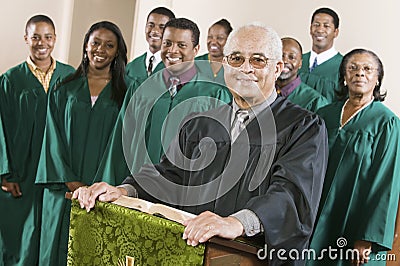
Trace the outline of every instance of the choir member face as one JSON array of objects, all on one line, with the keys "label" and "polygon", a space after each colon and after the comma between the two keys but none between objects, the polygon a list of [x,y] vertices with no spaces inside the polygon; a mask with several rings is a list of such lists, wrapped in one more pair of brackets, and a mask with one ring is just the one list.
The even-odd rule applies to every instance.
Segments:
[{"label": "choir member face", "polygon": [[312,38],[312,50],[318,54],[325,51],[330,49],[334,43],[334,39],[338,36],[339,30],[338,28],[335,28],[334,21],[333,17],[324,13],[320,13],[315,15],[310,27],[310,34]]},{"label": "choir member face", "polygon": [[378,64],[373,56],[367,53],[359,53],[351,56],[348,61],[346,68],[345,80],[348,88],[349,94],[349,99],[365,97],[366,98],[373,98],[373,92],[376,85],[378,81]]},{"label": "choir member face", "polygon": [[150,50],[153,54],[160,50],[161,49],[162,37],[165,26],[165,24],[169,21],[169,17],[161,14],[153,13],[149,15],[145,28],[146,41],[148,42]]},{"label": "choir member face", "polygon": [[193,66],[194,62],[194,59],[197,54],[199,49],[199,45],[194,46],[192,39],[193,36],[191,30],[185,29],[180,29],[172,27],[167,27],[164,32],[161,50],[161,57],[163,62],[168,70],[174,74],[179,75],[183,73]]},{"label": "choir member face", "polygon": [[26,44],[29,46],[30,56],[33,62],[37,63],[39,61],[51,60],[51,54],[53,50],[56,41],[56,37],[55,30],[52,25],[45,22],[38,22],[36,23],[32,23],[28,25],[26,34],[24,37]]},{"label": "choir member face", "polygon": [[92,67],[98,69],[110,68],[111,64],[115,58],[117,54],[118,44],[117,36],[113,32],[109,30],[104,28],[100,28],[100,29],[93,31],[89,38],[88,42],[86,45],[86,50],[89,61],[89,67]]},{"label": "choir member face", "polygon": [[217,58],[222,58],[224,54],[223,55],[223,50],[227,40],[228,35],[226,32],[225,28],[222,26],[217,24],[217,25],[212,26],[208,31],[207,42],[207,48],[210,55],[211,56]]},{"label": "choir member face", "polygon": [[287,82],[288,83],[296,79],[299,68],[301,68],[302,62],[302,57],[301,50],[297,42],[291,39],[287,38],[284,39],[282,39],[283,50],[283,54],[282,58],[284,65],[282,72],[279,77],[278,80]]}]

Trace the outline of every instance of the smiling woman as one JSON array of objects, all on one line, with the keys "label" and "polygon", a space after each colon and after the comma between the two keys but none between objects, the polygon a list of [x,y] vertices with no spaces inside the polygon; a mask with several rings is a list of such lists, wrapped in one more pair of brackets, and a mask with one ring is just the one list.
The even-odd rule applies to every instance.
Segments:
[{"label": "smiling woman", "polygon": [[64,196],[65,192],[74,190],[82,186],[91,184],[102,158],[110,135],[113,128],[129,82],[124,79],[124,72],[127,59],[125,42],[119,28],[113,23],[106,21],[102,21],[91,26],[84,39],[82,61],[75,73],[60,84],[49,96],[49,104],[46,129],[36,182],[44,186],[44,208],[40,249],[47,251],[40,254],[40,265],[66,265],[69,221],[70,203],[65,201]]}]

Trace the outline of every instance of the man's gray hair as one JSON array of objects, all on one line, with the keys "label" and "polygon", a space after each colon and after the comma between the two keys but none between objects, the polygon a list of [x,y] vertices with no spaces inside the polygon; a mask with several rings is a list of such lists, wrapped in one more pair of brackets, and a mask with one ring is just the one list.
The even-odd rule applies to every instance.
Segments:
[{"label": "man's gray hair", "polygon": [[253,22],[234,29],[228,37],[226,44],[224,48],[224,55],[228,55],[232,53],[232,47],[233,43],[232,40],[237,37],[235,36],[240,32],[244,31],[261,30],[265,32],[264,34],[267,44],[267,50],[263,52],[265,52],[265,56],[272,59],[276,59],[281,60],[282,58],[282,44],[281,39],[275,30],[271,28],[266,26],[259,22]]}]

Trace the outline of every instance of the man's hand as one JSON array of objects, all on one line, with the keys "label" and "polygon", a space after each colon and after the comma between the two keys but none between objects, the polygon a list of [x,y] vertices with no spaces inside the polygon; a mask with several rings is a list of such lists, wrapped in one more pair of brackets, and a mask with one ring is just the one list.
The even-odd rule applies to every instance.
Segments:
[{"label": "man's hand", "polygon": [[229,239],[233,239],[243,234],[244,230],[243,226],[239,220],[233,217],[222,217],[218,215],[208,211],[202,213],[196,217],[192,219],[185,220],[183,223],[186,227],[182,238],[187,240],[187,244],[190,245],[195,246],[201,243],[205,242],[214,236],[218,236]]},{"label": "man's hand", "polygon": [[358,250],[358,259],[352,261],[353,265],[359,266],[360,265],[368,263],[368,260],[372,250],[372,246],[371,242],[366,241],[362,240],[357,240],[354,245],[354,249]]},{"label": "man's hand", "polygon": [[97,197],[101,201],[105,202],[109,202],[117,200],[122,195],[127,195],[127,191],[125,189],[112,186],[104,182],[94,184],[89,187],[81,187],[74,191],[72,198],[74,199],[78,199],[80,203],[81,208],[86,208],[87,212],[94,207]]},{"label": "man's hand", "polygon": [[4,178],[2,178],[2,181],[1,188],[3,191],[11,193],[13,197],[17,198],[22,196],[22,192],[21,191],[18,183],[14,182],[9,182]]}]

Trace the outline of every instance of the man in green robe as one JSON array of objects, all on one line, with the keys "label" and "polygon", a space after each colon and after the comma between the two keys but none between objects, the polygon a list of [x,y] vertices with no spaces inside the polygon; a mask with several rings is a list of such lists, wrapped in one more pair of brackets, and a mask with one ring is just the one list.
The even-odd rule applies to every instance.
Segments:
[{"label": "man in green robe", "polygon": [[286,97],[292,102],[310,111],[315,112],[321,107],[329,103],[324,96],[301,81],[300,77],[298,77],[298,71],[302,64],[302,48],[299,42],[292,38],[286,37],[288,38],[282,38],[283,52],[283,57],[284,67],[276,82],[276,87],[277,91],[281,96]]},{"label": "man in green robe", "polygon": [[319,92],[330,102],[336,100],[335,91],[338,87],[339,67],[343,57],[334,47],[334,41],[337,37],[339,33],[339,18],[336,12],[329,8],[320,8],[313,12],[310,28],[310,34],[312,38],[312,49],[310,52],[303,54],[302,65],[299,71],[299,75],[302,81]]},{"label": "man in green robe", "polygon": [[[165,29],[161,51],[162,59],[167,68],[148,79],[138,87],[134,85],[129,88],[116,125],[110,140],[110,144],[106,152],[106,157],[100,166],[95,181],[105,181],[112,185],[120,184],[128,174],[137,172],[144,163],[158,163],[175,134],[182,119],[188,114],[195,111],[205,111],[231,101],[231,96],[228,89],[211,81],[200,73],[194,59],[198,51],[199,31],[196,24],[186,19],[176,19],[168,22]],[[170,90],[172,86],[170,77],[178,77],[177,92],[172,96]],[[178,47],[178,43],[186,45],[182,48]],[[128,166],[126,161],[131,162]],[[197,62],[201,64],[205,62]]]},{"label": "man in green robe", "polygon": [[3,128],[3,122],[0,114],[0,176],[9,173],[9,164],[7,151],[6,146],[5,136]]},{"label": "man in green robe", "polygon": [[170,19],[175,18],[174,13],[170,10],[164,7],[157,7],[151,11],[148,15],[146,22],[145,31],[146,40],[148,44],[148,49],[145,53],[140,56],[136,58],[131,62],[127,64],[126,69],[126,74],[130,77],[139,81],[142,82],[149,76],[153,73],[157,72],[165,67],[161,59],[161,55],[160,53],[162,37],[165,25]]},{"label": "man in green robe", "polygon": [[29,54],[27,61],[10,69],[1,76],[0,93],[0,112],[3,122],[5,140],[9,158],[9,171],[1,176],[2,182],[2,191],[0,191],[0,212],[3,216],[0,220],[0,233],[3,239],[3,256],[0,260],[4,261],[5,265],[37,265],[39,253],[39,243],[42,201],[42,188],[34,185],[43,137],[47,104],[47,91],[51,91],[54,86],[75,70],[71,67],[54,60],[51,56],[56,39],[55,28],[51,19],[43,15],[35,15],[27,21],[25,32],[25,40],[29,49]]}]

